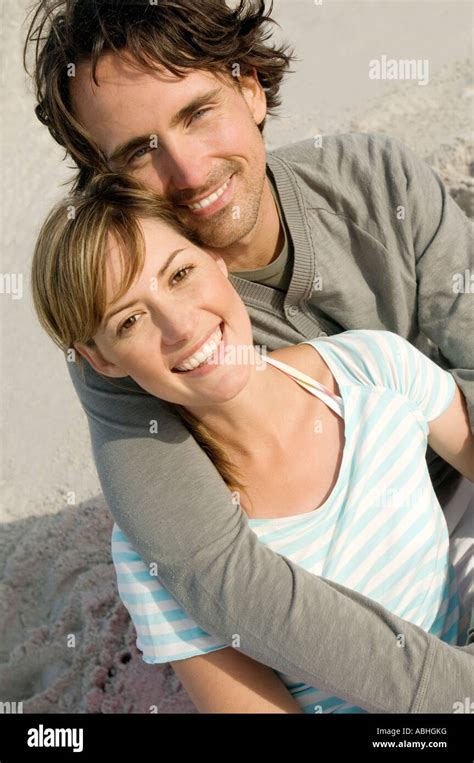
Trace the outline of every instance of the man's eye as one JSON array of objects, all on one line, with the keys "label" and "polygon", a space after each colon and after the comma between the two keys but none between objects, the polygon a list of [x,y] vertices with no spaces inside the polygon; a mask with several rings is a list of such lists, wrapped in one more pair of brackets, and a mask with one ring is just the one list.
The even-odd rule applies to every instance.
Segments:
[{"label": "man's eye", "polygon": [[206,113],[210,109],[200,109],[194,113],[192,119],[193,122],[196,119],[198,115],[202,115]]},{"label": "man's eye", "polygon": [[[154,150],[155,147],[148,146],[144,146],[136,151],[131,157],[131,161],[141,158],[147,153],[150,151]],[[144,153],[141,152],[146,152]]]}]

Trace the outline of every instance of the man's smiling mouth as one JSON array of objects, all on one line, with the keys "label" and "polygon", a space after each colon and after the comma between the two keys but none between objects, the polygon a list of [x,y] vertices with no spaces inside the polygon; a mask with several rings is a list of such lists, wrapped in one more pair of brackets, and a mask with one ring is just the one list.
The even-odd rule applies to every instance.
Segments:
[{"label": "man's smiling mouth", "polygon": [[198,210],[205,209],[210,206],[214,203],[224,194],[228,187],[233,176],[232,174],[221,186],[207,196],[195,202],[189,204],[183,205],[192,211],[196,211]]}]

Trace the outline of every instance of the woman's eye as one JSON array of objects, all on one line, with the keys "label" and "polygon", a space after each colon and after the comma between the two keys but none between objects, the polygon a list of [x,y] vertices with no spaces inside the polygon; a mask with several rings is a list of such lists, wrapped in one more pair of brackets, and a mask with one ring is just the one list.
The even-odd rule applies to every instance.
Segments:
[{"label": "woman's eye", "polygon": [[178,279],[178,283],[185,279],[187,277],[187,273],[195,267],[193,265],[189,265],[179,269],[172,277],[171,282],[172,283],[177,277],[178,276],[183,273],[185,274],[184,276]]},{"label": "woman's eye", "polygon": [[[128,332],[135,326],[137,322],[137,318],[139,314],[134,314],[126,319],[120,326],[117,331],[117,334],[120,335],[124,332]],[[171,279],[172,284],[177,278],[177,284],[184,280],[187,276],[188,272],[196,266],[193,265],[188,265],[181,268],[173,275]]]},{"label": "woman's eye", "polygon": [[138,314],[135,314],[127,318],[121,325],[118,330],[118,334],[120,335],[123,331],[128,331],[135,325],[137,321],[135,319],[132,324],[127,326],[127,325],[131,320],[136,318]]}]

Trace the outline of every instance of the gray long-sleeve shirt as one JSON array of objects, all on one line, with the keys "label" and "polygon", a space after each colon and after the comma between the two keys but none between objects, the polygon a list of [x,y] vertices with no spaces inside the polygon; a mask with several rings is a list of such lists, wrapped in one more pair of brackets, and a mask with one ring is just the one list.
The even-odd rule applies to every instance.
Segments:
[{"label": "gray long-sleeve shirt", "polygon": [[[115,520],[146,563],[157,562],[159,580],[203,629],[228,643],[239,633],[242,652],[271,667],[375,712],[453,712],[453,703],[474,693],[474,643],[454,648],[392,614],[373,601],[334,582],[315,576],[260,543],[215,468],[169,405],[144,392],[132,379],[103,379],[88,365],[83,379],[71,363],[71,377],[89,420],[93,452],[104,494]],[[385,328],[402,335],[444,368],[450,369],[467,398],[471,425],[474,431],[474,365],[472,297],[467,289],[460,293],[458,276],[472,269],[472,226],[435,173],[398,140],[381,135],[349,134],[324,137],[322,148],[305,141],[267,153],[267,169],[275,185],[293,245],[295,264],[287,293],[233,275],[229,276],[250,311],[254,342],[271,350],[310,338],[354,328]],[[460,475],[428,449],[429,470],[442,505]],[[150,420],[158,420],[158,434],[150,434]]]}]

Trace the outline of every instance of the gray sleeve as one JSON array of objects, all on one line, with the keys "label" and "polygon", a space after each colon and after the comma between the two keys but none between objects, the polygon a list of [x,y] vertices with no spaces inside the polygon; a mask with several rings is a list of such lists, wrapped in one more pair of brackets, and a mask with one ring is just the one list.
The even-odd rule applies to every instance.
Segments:
[{"label": "gray sleeve", "polygon": [[474,432],[474,344],[473,340],[474,318],[472,307],[472,274],[474,270],[474,225],[450,195],[446,186],[435,171],[409,148],[397,139],[393,137],[390,142],[393,166],[402,168],[406,185],[407,216],[415,259],[418,288],[418,322],[423,333],[439,348],[447,366],[464,393],[467,403],[472,432]]},{"label": "gray sleeve", "polygon": [[[230,644],[237,633],[240,637],[241,651],[257,661],[373,712],[453,712],[453,703],[474,693],[474,646],[450,647],[419,628],[395,616],[365,596],[309,572],[263,545],[247,524],[244,512],[231,502],[231,494],[218,472],[169,405],[146,393],[130,379],[104,380],[86,364],[84,381],[73,364],[68,364],[71,378],[88,418],[94,458],[106,501],[116,521],[145,562],[157,562],[159,580],[205,631]],[[157,421],[158,433],[153,433],[153,421]]]}]

